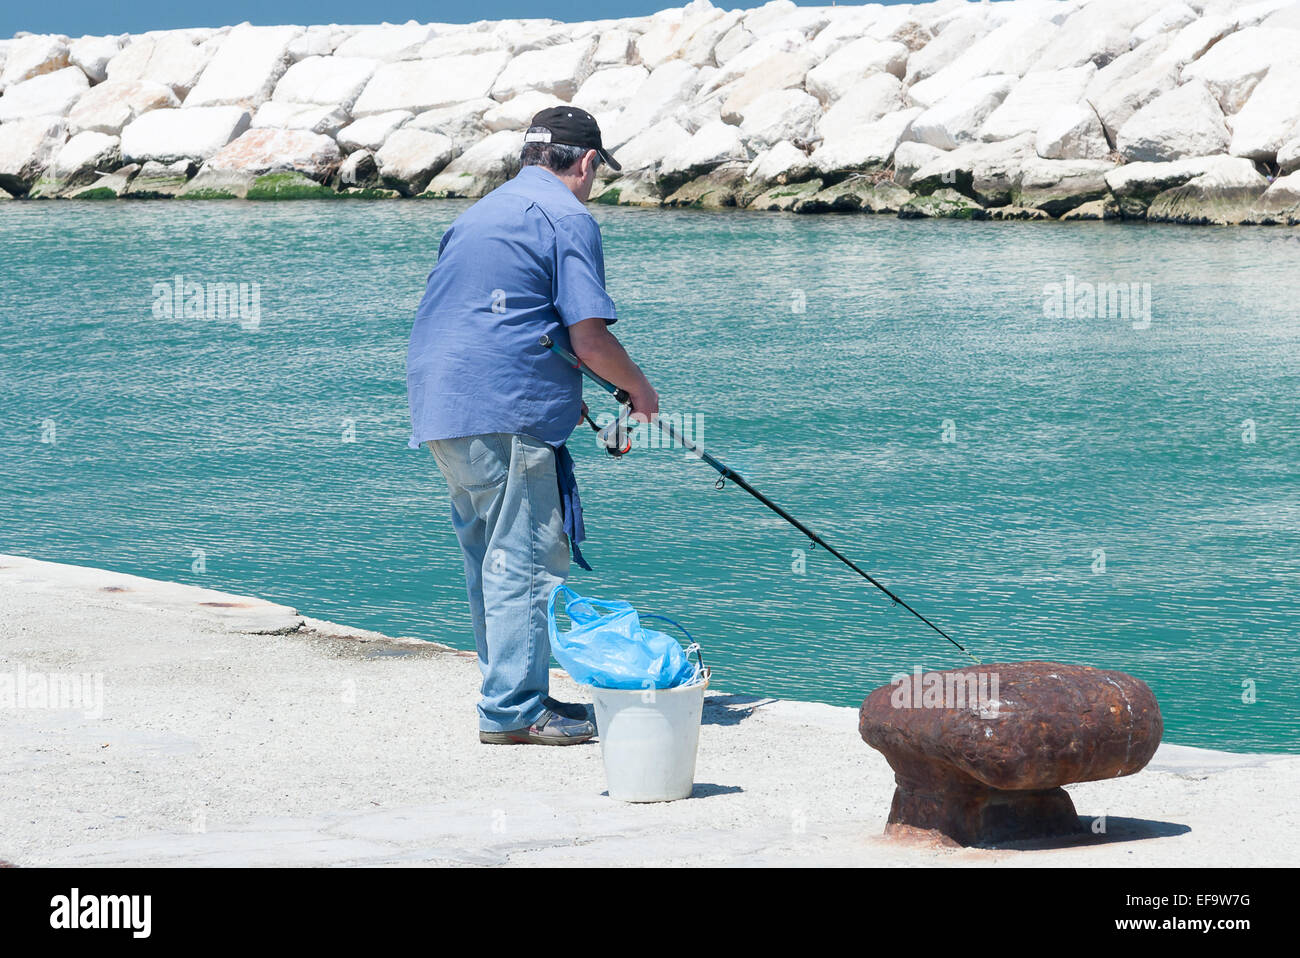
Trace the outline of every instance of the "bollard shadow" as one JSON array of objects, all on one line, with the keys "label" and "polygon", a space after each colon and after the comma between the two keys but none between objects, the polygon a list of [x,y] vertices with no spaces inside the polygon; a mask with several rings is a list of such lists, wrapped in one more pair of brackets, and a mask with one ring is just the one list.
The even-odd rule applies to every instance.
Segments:
[{"label": "bollard shadow", "polygon": [[733,726],[752,716],[758,708],[779,701],[775,698],[733,694],[706,695],[703,708],[702,725]]},{"label": "bollard shadow", "polygon": [[1135,818],[1106,817],[1104,833],[1093,833],[1094,817],[1078,816],[1080,832],[1060,836],[985,844],[974,847],[1032,851],[1090,847],[1159,838],[1173,837],[1190,833],[1191,827],[1184,824]]}]

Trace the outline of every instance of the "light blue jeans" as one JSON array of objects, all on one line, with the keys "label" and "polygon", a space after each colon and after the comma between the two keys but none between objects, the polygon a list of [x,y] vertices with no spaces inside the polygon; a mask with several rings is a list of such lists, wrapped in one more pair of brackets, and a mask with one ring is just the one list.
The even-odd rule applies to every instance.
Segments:
[{"label": "light blue jeans", "polygon": [[482,681],[478,710],[480,728],[485,731],[508,731],[527,727],[541,717],[549,687],[550,652],[546,605],[553,588],[566,579],[569,568],[568,540],[564,532],[554,450],[542,441],[526,435],[494,433],[426,442],[449,486],[453,524],[463,551],[467,590]]}]

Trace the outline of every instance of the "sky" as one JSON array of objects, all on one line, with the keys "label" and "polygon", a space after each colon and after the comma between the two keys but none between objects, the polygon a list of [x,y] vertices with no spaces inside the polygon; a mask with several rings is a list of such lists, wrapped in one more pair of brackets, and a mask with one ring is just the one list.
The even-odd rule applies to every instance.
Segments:
[{"label": "sky", "polygon": [[[441,0],[369,0],[361,5],[349,0],[227,0],[199,5],[179,4],[172,0],[64,0],[52,5],[5,0],[0,5],[0,37],[9,37],[18,31],[65,34],[71,36],[143,32],[150,29],[229,26],[246,20],[254,24],[399,23],[414,19],[419,22],[469,22],[474,20],[546,17],[568,22],[650,14],[666,7],[683,5],[686,0],[480,0],[470,3]],[[714,0],[715,5],[726,9],[758,7],[766,0]],[[800,5],[828,5],[832,0],[820,0]]]}]

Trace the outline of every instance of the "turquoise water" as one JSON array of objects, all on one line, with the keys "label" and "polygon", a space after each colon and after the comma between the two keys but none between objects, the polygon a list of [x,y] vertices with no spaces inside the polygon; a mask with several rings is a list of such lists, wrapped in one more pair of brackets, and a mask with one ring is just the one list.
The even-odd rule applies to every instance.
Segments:
[{"label": "turquoise water", "polygon": [[[1127,670],[1151,683],[1163,707],[1168,741],[1244,751],[1300,748],[1296,670],[1300,596],[1300,239],[1294,231],[1099,224],[971,223],[594,208],[604,230],[610,288],[624,317],[616,329],[660,389],[664,409],[698,416],[705,444],[989,662],[1041,658]],[[0,550],[264,596],[338,622],[472,648],[445,488],[428,453],[409,451],[402,363],[410,321],[443,230],[464,204],[452,203],[8,204],[0,209]],[[643,449],[613,462],[579,432],[574,447],[596,573],[574,572],[575,588],[680,618],[703,643],[722,689],[851,705],[899,671],[959,667],[969,660],[819,550],[808,551],[799,534],[678,449]],[[174,278],[259,283],[260,323],[154,317],[155,285]],[[1044,315],[1045,285],[1077,282],[1151,284],[1150,321]]]}]

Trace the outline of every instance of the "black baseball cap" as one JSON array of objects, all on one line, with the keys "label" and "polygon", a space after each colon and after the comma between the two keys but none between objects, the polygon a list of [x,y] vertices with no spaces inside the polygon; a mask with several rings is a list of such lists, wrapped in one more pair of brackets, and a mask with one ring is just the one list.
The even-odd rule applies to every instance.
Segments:
[{"label": "black baseball cap", "polygon": [[621,170],[621,166],[614,158],[611,152],[603,147],[600,129],[594,117],[589,113],[575,106],[561,105],[540,111],[532,118],[530,128],[540,128],[544,131],[526,133],[525,142],[548,142],[560,145],[569,145],[596,150],[602,159],[616,171]]}]

